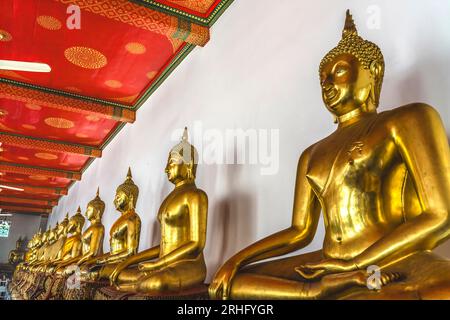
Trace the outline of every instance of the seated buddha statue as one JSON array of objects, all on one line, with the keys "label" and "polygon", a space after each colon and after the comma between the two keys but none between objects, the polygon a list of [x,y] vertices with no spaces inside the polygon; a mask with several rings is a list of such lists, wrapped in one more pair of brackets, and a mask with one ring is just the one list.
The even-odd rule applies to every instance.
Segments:
[{"label": "seated buddha statue", "polygon": [[139,190],[137,186],[132,179],[131,169],[129,169],[125,182],[117,188],[114,201],[114,205],[121,215],[114,223],[110,231],[110,252],[106,253],[102,255],[93,257],[83,262],[81,268],[81,277],[84,281],[107,280],[112,272],[118,264],[127,258],[137,253],[139,245],[141,222],[140,218],[134,209],[138,198]]},{"label": "seated buddha statue", "polygon": [[52,274],[55,270],[56,267],[60,271],[62,267],[66,266],[69,261],[80,256],[82,251],[81,234],[85,221],[85,219],[81,213],[81,209],[79,206],[76,214],[70,218],[67,227],[67,236],[61,249],[59,256],[48,264],[46,270],[48,274]]},{"label": "seated buddha statue", "polygon": [[63,221],[57,224],[55,228],[51,230],[48,238],[49,244],[43,258],[44,261],[41,263],[38,269],[39,272],[46,272],[48,267],[49,267],[55,262],[61,259],[62,251],[67,238],[67,234],[69,222],[69,214],[67,213]]},{"label": "seated buddha statue", "polygon": [[40,240],[42,235],[40,229],[36,234],[35,233],[27,244],[27,250],[24,257],[24,261],[20,262],[16,267],[13,276],[12,282],[11,291],[13,291],[25,281],[25,276],[30,264],[33,263],[36,258],[37,254],[37,250],[38,250],[41,244]]},{"label": "seated buddha statue", "polygon": [[70,274],[75,271],[71,268],[65,268],[74,264],[79,266],[92,259],[96,259],[98,256],[103,254],[104,227],[101,221],[105,208],[105,204],[99,195],[99,188],[97,191],[96,197],[88,203],[85,215],[90,222],[90,225],[82,235],[80,241],[81,247],[81,251],[79,255],[72,254],[72,257],[58,264],[58,269],[55,271],[59,274]]},{"label": "seated buddha statue", "polygon": [[[438,113],[431,106],[421,103],[413,103],[383,112],[377,112],[384,71],[384,60],[380,48],[359,36],[349,11],[340,43],[324,57],[320,65],[320,80],[323,102],[337,120],[337,128],[333,133],[307,148],[300,157],[297,169],[292,225],[253,244],[234,255],[216,273],[209,290],[211,298],[226,299],[390,299],[450,299],[450,261],[431,253],[433,249],[450,237],[450,153],[445,129]],[[322,250],[265,262],[260,261],[285,255],[307,246],[315,236],[321,211],[324,217],[325,235]],[[372,267],[379,268],[380,290],[370,290],[363,277],[376,275],[370,272]]]},{"label": "seated buddha statue", "polygon": [[39,232],[33,235],[26,245],[27,249],[24,257],[24,261],[20,263],[19,264],[16,269],[24,270],[26,266],[27,265],[31,262],[32,262],[36,255],[37,245],[38,243],[37,238],[41,236],[41,232],[39,229]]},{"label": "seated buddha statue", "polygon": [[28,265],[27,274],[19,286],[18,290],[23,294],[28,291],[31,287],[35,287],[38,281],[36,280],[41,272],[42,267],[49,261],[50,252],[53,244],[56,240],[56,228],[58,227],[58,223],[53,229],[49,229],[42,234],[40,241],[41,241],[41,245],[37,251],[35,260]]},{"label": "seated buddha statue", "polygon": [[40,229],[36,234],[33,235],[31,239],[27,244],[27,251],[25,255],[24,261],[18,264],[15,270],[15,274],[19,271],[28,271],[29,267],[37,260],[38,255],[38,251],[42,245],[42,238],[43,234]]},{"label": "seated buddha statue", "polygon": [[[45,259],[46,253],[47,252],[49,251],[51,243],[54,241],[55,233],[53,229],[47,229],[42,235],[40,239],[41,244],[38,249],[36,253],[36,257],[33,262],[29,265],[29,269],[31,272],[35,272],[37,267],[43,264]],[[58,222],[57,225],[55,228],[58,226]]]},{"label": "seated buddha statue", "polygon": [[187,129],[185,129],[182,140],[170,152],[165,170],[169,181],[176,186],[164,200],[161,205],[157,216],[160,226],[161,235],[160,244],[130,257],[116,266],[110,277],[110,282],[122,291],[149,293],[181,291],[203,283],[206,275],[206,267],[203,254],[206,238],[208,199],[206,193],[195,186],[195,177],[198,157],[196,149],[188,142]]},{"label": "seated buddha statue", "polygon": [[15,249],[14,249],[9,252],[8,259],[9,264],[14,265],[16,265],[24,260],[25,255],[25,251],[23,247],[24,241],[20,236],[16,242],[16,246]]}]

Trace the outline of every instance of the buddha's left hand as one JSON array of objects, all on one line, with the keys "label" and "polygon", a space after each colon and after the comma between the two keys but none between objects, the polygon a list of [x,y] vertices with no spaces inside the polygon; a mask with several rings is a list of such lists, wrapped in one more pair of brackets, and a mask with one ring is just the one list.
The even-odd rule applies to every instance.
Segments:
[{"label": "buddha's left hand", "polygon": [[357,266],[350,260],[330,259],[326,259],[316,263],[307,263],[295,268],[295,271],[300,274],[304,278],[310,280],[330,274],[351,271],[356,270]]}]

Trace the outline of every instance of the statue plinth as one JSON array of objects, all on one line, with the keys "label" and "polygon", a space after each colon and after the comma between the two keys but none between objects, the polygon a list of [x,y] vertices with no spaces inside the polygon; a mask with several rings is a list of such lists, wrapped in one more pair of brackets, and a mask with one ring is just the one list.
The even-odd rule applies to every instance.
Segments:
[{"label": "statue plinth", "polygon": [[166,292],[144,293],[140,293],[126,292],[120,291],[111,286],[105,287],[100,289],[95,293],[94,300],[209,300],[208,291],[208,287],[205,283],[179,292]]}]

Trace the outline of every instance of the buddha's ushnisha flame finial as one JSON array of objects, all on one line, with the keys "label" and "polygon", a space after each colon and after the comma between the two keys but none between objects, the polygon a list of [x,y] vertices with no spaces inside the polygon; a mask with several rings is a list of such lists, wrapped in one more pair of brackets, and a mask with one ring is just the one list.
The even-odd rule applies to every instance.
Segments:
[{"label": "buddha's ushnisha flame finial", "polygon": [[185,127],[183,133],[182,137],[182,141],[186,141],[187,143],[188,139],[188,131],[187,127]]},{"label": "buddha's ushnisha flame finial", "polygon": [[99,188],[98,186],[96,193],[96,199],[98,197],[99,199]]},{"label": "buddha's ushnisha flame finial", "polygon": [[352,16],[349,9],[347,9],[346,14],[346,18],[344,28],[342,32],[342,38],[346,37],[350,35],[358,35],[357,29]]},{"label": "buddha's ushnisha flame finial", "polygon": [[132,178],[132,176],[131,167],[128,168],[127,176],[127,180],[131,180]]},{"label": "buddha's ushnisha flame finial", "polygon": [[76,221],[79,225],[82,228],[84,224],[85,220],[85,219],[81,213],[81,207],[79,206],[77,210],[75,215],[72,217],[73,221]]}]

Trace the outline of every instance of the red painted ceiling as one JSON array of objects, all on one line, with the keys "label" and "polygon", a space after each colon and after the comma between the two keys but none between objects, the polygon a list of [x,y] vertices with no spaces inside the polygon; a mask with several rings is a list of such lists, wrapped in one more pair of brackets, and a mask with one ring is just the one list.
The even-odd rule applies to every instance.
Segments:
[{"label": "red painted ceiling", "polygon": [[90,158],[91,157],[85,155],[69,154],[64,152],[54,151],[50,152],[46,150],[34,149],[18,146],[12,146],[5,142],[2,146],[3,152],[0,153],[0,161],[3,161],[11,163],[16,163],[26,165],[33,165],[55,169],[78,171],[80,171]]},{"label": "red painted ceiling", "polygon": [[[157,0],[153,1],[103,0],[0,0],[0,60],[10,60],[46,63],[52,68],[50,73],[37,73],[12,70],[0,70],[0,185],[19,188],[24,191],[11,190],[0,186],[0,208],[13,213],[44,213],[57,204],[60,197],[67,194],[71,185],[81,178],[81,174],[94,157],[101,157],[102,150],[126,122],[131,124],[135,119],[137,110],[148,97],[195,45],[205,46],[209,38],[209,26],[199,18],[212,19],[229,0]],[[80,11],[80,29],[71,29],[67,23],[72,17],[73,11],[68,11],[69,5],[77,5]]]}]

